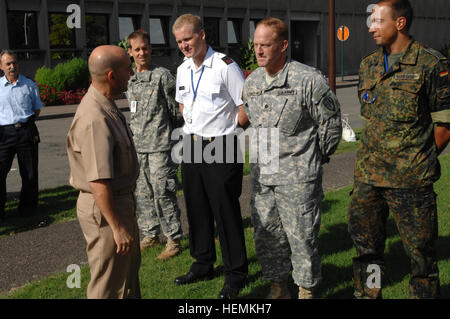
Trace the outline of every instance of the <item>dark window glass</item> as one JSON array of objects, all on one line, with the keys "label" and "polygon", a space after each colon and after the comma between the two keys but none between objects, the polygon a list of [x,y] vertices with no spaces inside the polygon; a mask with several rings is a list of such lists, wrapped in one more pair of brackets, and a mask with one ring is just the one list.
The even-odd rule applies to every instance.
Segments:
[{"label": "dark window glass", "polygon": [[253,41],[254,36],[254,32],[256,28],[257,23],[261,20],[250,20],[250,26],[249,30],[250,28],[249,32],[250,30],[249,34],[250,33],[249,35],[251,40]]},{"label": "dark window glass", "polygon": [[85,16],[86,26],[86,36],[87,48],[94,48],[100,45],[104,45],[109,43],[108,16],[106,15],[99,15],[89,14]]},{"label": "dark window glass", "polygon": [[134,16],[120,16],[119,19],[119,35],[121,40],[125,39],[130,34],[135,31],[139,29],[140,26],[138,21],[138,17]]},{"label": "dark window glass", "polygon": [[149,19],[150,31],[150,38],[153,46],[154,45],[158,45],[162,46],[167,45],[168,22],[168,19],[164,17],[152,17]]},{"label": "dark window glass", "polygon": [[49,29],[50,35],[49,33],[50,48],[76,48],[75,41],[75,29],[70,29],[67,25],[67,19],[70,14],[62,13],[49,13]]},{"label": "dark window glass", "polygon": [[[70,60],[76,57],[80,57],[81,53],[81,51],[75,50],[68,50],[66,49],[61,51],[55,50],[51,50],[51,59],[54,60]],[[62,61],[57,61],[57,63],[61,62]]]},{"label": "dark window glass", "polygon": [[219,25],[220,19],[218,18],[204,18],[204,27],[206,35],[206,40],[209,45],[213,47],[219,47],[220,43],[220,37],[219,39],[220,30]]},{"label": "dark window glass", "polygon": [[19,61],[28,60],[37,60],[41,58],[42,52],[24,51],[22,52],[16,52],[17,57]]},{"label": "dark window glass", "polygon": [[241,41],[241,34],[240,21],[238,20],[228,20],[227,23],[228,43],[231,44],[239,44]]},{"label": "dark window glass", "polygon": [[153,16],[149,18],[150,38],[152,45],[152,56],[166,56],[170,55],[170,49],[168,44],[169,42],[168,38],[169,34],[169,17],[161,17]]},{"label": "dark window glass", "polygon": [[8,30],[9,40],[9,45],[11,49],[38,49],[39,47],[38,39],[37,18],[37,12],[18,12],[10,11],[7,15]]}]

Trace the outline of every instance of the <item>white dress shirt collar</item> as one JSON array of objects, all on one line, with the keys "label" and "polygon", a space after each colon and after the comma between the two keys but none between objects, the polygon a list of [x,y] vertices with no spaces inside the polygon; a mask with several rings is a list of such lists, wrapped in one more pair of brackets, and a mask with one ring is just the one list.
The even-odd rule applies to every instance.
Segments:
[{"label": "white dress shirt collar", "polygon": [[[209,46],[208,45],[208,49],[204,59],[201,65],[202,66],[208,67],[210,68],[212,67],[212,63],[215,51]],[[194,61],[191,57],[190,62],[191,63],[187,66],[195,72],[201,69],[201,67],[198,68],[198,70],[195,66]]]}]

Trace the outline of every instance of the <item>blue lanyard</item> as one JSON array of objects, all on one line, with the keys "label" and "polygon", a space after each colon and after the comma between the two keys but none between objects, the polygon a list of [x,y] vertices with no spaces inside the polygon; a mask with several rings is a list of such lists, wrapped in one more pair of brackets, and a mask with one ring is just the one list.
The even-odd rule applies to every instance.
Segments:
[{"label": "blue lanyard", "polygon": [[[375,95],[370,101],[369,99],[369,95],[366,89],[365,92],[363,96],[363,101],[368,104],[373,104],[376,100],[378,96],[379,95]],[[387,55],[385,50],[383,50],[384,56],[385,72],[388,72],[389,69]]]},{"label": "blue lanyard", "polygon": [[198,90],[198,87],[204,71],[204,67],[205,67],[203,64],[202,69],[202,70],[196,86],[194,89],[193,72],[192,68],[191,70],[191,82],[194,96],[193,101],[194,102],[195,102]]},{"label": "blue lanyard", "polygon": [[384,58],[385,68],[385,72],[388,72],[389,69],[387,56],[385,50],[384,52]]}]

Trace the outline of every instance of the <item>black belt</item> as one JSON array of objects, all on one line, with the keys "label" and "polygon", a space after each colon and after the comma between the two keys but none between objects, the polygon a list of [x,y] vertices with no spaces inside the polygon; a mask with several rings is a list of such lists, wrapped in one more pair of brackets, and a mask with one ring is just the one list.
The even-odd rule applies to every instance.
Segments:
[{"label": "black belt", "polygon": [[[118,190],[112,190],[112,194],[117,196],[120,195],[133,194],[135,190],[135,186],[131,186],[133,187],[129,187]],[[86,194],[91,194],[92,196],[92,192],[88,191],[80,190],[81,193]]]},{"label": "black belt", "polygon": [[14,124],[4,125],[0,125],[0,127],[6,128],[11,127],[18,128],[25,127],[31,124],[32,123],[34,123],[34,116],[32,116],[28,118],[26,122],[19,122]]}]

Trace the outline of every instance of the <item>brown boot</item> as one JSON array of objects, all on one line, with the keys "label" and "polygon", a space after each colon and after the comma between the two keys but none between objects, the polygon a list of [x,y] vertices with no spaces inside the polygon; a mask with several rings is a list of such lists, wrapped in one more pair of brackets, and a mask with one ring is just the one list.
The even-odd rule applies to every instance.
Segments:
[{"label": "brown boot", "polygon": [[299,299],[313,299],[313,288],[307,288],[301,287],[299,286],[298,300]]},{"label": "brown boot", "polygon": [[287,282],[285,281],[277,281],[275,280],[271,282],[271,289],[267,297],[267,299],[291,299],[291,297],[287,286]]},{"label": "brown boot", "polygon": [[162,253],[158,256],[157,255],[157,259],[164,260],[166,260],[173,257],[177,255],[182,252],[181,244],[179,239],[175,240],[168,239],[166,246]]},{"label": "brown boot", "polygon": [[158,236],[152,237],[145,236],[140,242],[140,247],[141,251],[142,251],[150,247],[152,247],[160,244],[160,241]]}]

